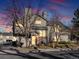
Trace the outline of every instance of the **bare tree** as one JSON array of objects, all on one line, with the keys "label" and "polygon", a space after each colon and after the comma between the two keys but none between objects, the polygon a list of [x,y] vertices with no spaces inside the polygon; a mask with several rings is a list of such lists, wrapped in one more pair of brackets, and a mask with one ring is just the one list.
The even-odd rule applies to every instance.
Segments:
[{"label": "bare tree", "polygon": [[[25,8],[25,12],[24,13],[26,14],[20,17],[17,15],[17,14],[20,9],[21,8],[18,8],[17,4],[17,0],[12,0],[13,7],[14,11],[11,15],[13,18],[13,34],[16,36],[22,37],[20,36],[25,37],[26,43],[26,47],[30,46],[28,45],[28,41],[29,37],[28,37],[31,33],[31,26],[33,22],[31,20],[32,16],[33,16],[31,8],[31,6],[29,4],[27,8]],[[39,9],[38,9],[36,15],[40,15],[39,14]],[[43,12],[41,17],[45,16],[44,15],[44,14]],[[39,1],[38,7],[39,8],[40,3]],[[33,19],[37,19],[37,16],[36,17]],[[30,2],[27,3],[32,4]],[[29,1],[30,0],[28,0],[28,1]],[[21,42],[21,39],[20,40]]]},{"label": "bare tree", "polygon": [[[50,33],[50,37],[52,41],[53,39],[53,43],[55,43],[54,40],[56,41],[56,44],[53,44],[53,47],[58,45],[59,39],[60,41],[60,37],[61,33],[60,35],[61,31],[60,26],[60,22],[58,17],[57,17],[53,18],[53,19],[50,24],[51,24]],[[52,35],[53,33],[53,37]],[[51,38],[52,37],[54,38]]]}]

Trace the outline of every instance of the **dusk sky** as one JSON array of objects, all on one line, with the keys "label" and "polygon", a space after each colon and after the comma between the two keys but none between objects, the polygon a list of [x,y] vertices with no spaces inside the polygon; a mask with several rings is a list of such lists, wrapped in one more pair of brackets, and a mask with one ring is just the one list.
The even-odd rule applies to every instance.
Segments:
[{"label": "dusk sky", "polygon": [[[21,11],[25,6],[26,8],[29,4],[32,8],[34,13],[37,11],[35,10],[39,10],[38,9],[47,11],[48,13],[49,20],[55,15],[59,16],[61,18],[61,22],[64,22],[62,23],[68,26],[72,25],[71,24],[70,20],[71,21],[72,20],[74,12],[78,7],[79,9],[79,0],[17,0],[19,1],[17,5],[17,7],[18,5],[20,9],[21,7]],[[9,12],[6,10],[9,8],[11,8],[12,4],[11,0],[0,0],[0,32],[10,32],[13,30],[11,28],[13,27],[9,24],[11,24],[11,20],[8,16]]]}]

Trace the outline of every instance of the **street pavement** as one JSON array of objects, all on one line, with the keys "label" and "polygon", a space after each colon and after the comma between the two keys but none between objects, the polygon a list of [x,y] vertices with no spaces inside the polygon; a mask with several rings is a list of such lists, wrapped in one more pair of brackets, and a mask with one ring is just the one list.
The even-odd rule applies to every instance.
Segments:
[{"label": "street pavement", "polygon": [[11,47],[10,49],[0,49],[0,59],[79,59],[79,51],[77,50],[73,50],[71,51],[72,50],[61,49],[63,50],[59,49],[38,49],[41,51],[36,50],[38,51],[35,50],[23,52],[18,50]]},{"label": "street pavement", "polygon": [[24,58],[19,56],[11,55],[0,55],[0,59],[27,59],[29,58]]}]

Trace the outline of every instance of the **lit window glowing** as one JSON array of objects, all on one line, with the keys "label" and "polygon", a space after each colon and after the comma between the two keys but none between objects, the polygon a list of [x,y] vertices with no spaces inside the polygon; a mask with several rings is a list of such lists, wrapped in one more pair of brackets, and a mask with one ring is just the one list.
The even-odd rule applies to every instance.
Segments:
[{"label": "lit window glowing", "polygon": [[42,21],[39,20],[35,21],[35,24],[41,24],[41,22]]},{"label": "lit window glowing", "polygon": [[41,37],[46,37],[46,31],[44,30],[38,30],[40,38]]},{"label": "lit window glowing", "polygon": [[36,43],[36,36],[32,36],[32,45],[35,45]]}]

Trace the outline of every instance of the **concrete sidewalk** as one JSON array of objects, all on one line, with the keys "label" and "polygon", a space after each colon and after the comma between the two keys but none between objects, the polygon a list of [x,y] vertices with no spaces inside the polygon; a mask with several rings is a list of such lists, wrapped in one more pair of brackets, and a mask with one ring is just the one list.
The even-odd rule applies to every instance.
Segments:
[{"label": "concrete sidewalk", "polygon": [[[9,49],[7,50],[8,49],[1,50],[4,51],[12,53],[16,53],[20,52],[23,53],[27,53],[31,51],[34,51],[32,52],[37,51],[35,49],[31,48],[23,48],[17,47],[19,48],[15,47]],[[42,51],[40,52],[44,52],[57,51],[66,51],[77,50],[77,48],[72,48],[74,49],[68,48],[50,48],[44,49],[38,48],[38,50]]]},{"label": "concrete sidewalk", "polygon": [[[41,48],[37,49],[41,51],[41,52],[45,52],[54,51],[68,51],[72,49],[68,48],[56,48],[44,49],[39,49]],[[23,48],[16,48],[19,52],[26,53],[30,51],[35,51],[35,49]]]}]

